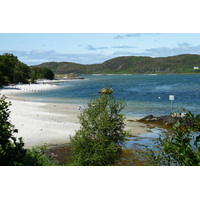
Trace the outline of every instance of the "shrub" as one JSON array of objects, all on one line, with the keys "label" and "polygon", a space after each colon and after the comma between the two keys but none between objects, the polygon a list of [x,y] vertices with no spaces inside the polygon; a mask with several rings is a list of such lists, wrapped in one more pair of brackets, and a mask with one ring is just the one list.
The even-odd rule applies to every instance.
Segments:
[{"label": "shrub", "polygon": [[167,165],[190,166],[199,166],[200,164],[200,148],[199,144],[200,140],[200,133],[199,135],[200,127],[200,116],[195,116],[190,112],[186,112],[185,122],[188,122],[184,124],[177,122],[173,125],[172,129],[172,133],[164,133],[166,134],[160,136],[157,141],[155,147],[157,151],[150,149],[147,148],[147,150],[143,155],[147,156],[150,161],[151,166],[152,165]]},{"label": "shrub", "polygon": [[52,164],[46,157],[43,153],[33,148],[32,150],[26,149],[24,148],[24,144],[22,138],[17,139],[13,134],[13,133],[17,133],[18,131],[11,123],[9,119],[10,115],[9,107],[11,103],[6,102],[6,98],[7,97],[3,96],[0,99],[0,165],[7,166],[25,165],[29,166],[40,165],[52,165]]},{"label": "shrub", "polygon": [[123,101],[116,101],[113,95],[109,93],[100,93],[100,96],[89,103],[87,109],[83,110],[79,117],[81,128],[77,131],[75,136],[71,138],[72,152],[72,165],[91,166],[99,166],[114,165],[115,161],[120,157],[122,150],[122,145],[128,132],[124,130],[125,125],[123,121],[124,121],[124,115],[120,113],[125,105]]}]

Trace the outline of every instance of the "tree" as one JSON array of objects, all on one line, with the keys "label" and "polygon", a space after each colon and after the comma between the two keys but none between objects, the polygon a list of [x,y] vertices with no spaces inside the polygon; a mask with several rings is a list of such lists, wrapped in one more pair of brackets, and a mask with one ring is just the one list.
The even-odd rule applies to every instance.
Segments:
[{"label": "tree", "polygon": [[30,74],[31,78],[31,82],[35,82],[36,79],[40,79],[44,78],[52,80],[54,78],[54,74],[51,70],[46,67],[32,67],[31,70],[31,76]]},{"label": "tree", "polygon": [[48,165],[52,165],[52,164],[43,153],[33,148],[32,150],[26,149],[24,147],[24,143],[22,139],[22,138],[17,139],[13,134],[18,132],[18,131],[11,123],[9,119],[10,113],[9,109],[7,108],[12,104],[7,102],[6,103],[6,98],[7,97],[3,96],[0,99],[0,165],[6,166],[21,165],[27,166]]},{"label": "tree", "polygon": [[11,123],[10,124],[9,117],[10,113],[8,109],[8,108],[10,105],[10,103],[8,103],[5,101],[6,97],[4,96],[2,96],[0,100],[0,164],[3,165],[14,165],[16,161],[20,161],[20,158],[24,157],[26,152],[24,148],[23,149],[24,144],[21,138],[19,138],[19,142],[13,135],[13,133],[16,133],[17,131]]},{"label": "tree", "polygon": [[16,83],[20,82],[23,83],[27,83],[27,79],[30,78],[30,68],[25,64],[19,61],[17,57],[12,54],[6,54],[8,53],[1,55],[0,56],[0,85],[6,85],[10,83]]},{"label": "tree", "polygon": [[3,85],[4,81],[4,80],[1,70],[0,72],[0,87]]},{"label": "tree", "polygon": [[5,84],[11,83],[13,80],[14,69],[16,62],[16,57],[14,55],[10,54],[2,54],[4,55],[0,55],[0,68],[2,83],[2,85]]},{"label": "tree", "polygon": [[88,104],[88,108],[84,109],[79,116],[81,127],[76,133],[74,137],[71,137],[72,153],[72,165],[89,166],[101,166],[114,165],[116,160],[120,157],[122,150],[122,146],[126,136],[128,135],[128,132],[124,130],[125,125],[123,121],[125,119],[123,114],[120,114],[125,105],[123,101],[116,101],[112,94],[112,90],[108,88],[104,88],[100,93],[100,97],[95,99]]},{"label": "tree", "polygon": [[54,74],[51,70],[46,67],[42,67],[44,68],[41,68],[41,72],[43,77],[44,78],[52,80],[54,78]]},{"label": "tree", "polygon": [[31,79],[31,81],[33,84],[38,77],[38,67],[33,67],[32,66],[30,75]]},{"label": "tree", "polygon": [[200,127],[200,117],[199,115],[195,116],[190,112],[186,112],[186,116],[183,120],[183,123],[177,122],[173,125],[172,129],[172,133],[168,133],[168,132],[163,135],[160,136],[157,141],[155,146],[156,150],[148,149],[147,147],[147,151],[142,153],[143,155],[147,156],[150,161],[151,166],[152,165],[167,165],[190,166],[199,166],[200,164],[200,144],[199,146],[200,138],[200,133],[199,135]]},{"label": "tree", "polygon": [[28,83],[27,79],[30,78],[30,73],[31,71],[29,67],[25,64],[21,62],[17,62],[19,63],[15,66],[14,71],[14,78],[13,82],[16,83],[20,83],[18,82],[24,83]]}]

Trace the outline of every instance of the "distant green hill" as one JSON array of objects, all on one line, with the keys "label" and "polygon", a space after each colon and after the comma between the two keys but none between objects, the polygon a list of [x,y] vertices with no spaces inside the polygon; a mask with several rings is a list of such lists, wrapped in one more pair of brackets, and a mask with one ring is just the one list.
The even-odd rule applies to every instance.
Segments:
[{"label": "distant green hill", "polygon": [[[46,62],[36,66],[39,67],[46,67],[50,69],[57,74],[66,74],[70,73],[83,74],[177,74],[196,73],[200,73],[200,55],[188,54],[175,56],[165,57],[158,57],[156,58],[140,56],[129,56],[119,57],[112,59],[106,61],[101,64],[85,65],[75,63],[67,62]],[[194,69],[194,67],[199,67],[199,69]]]}]

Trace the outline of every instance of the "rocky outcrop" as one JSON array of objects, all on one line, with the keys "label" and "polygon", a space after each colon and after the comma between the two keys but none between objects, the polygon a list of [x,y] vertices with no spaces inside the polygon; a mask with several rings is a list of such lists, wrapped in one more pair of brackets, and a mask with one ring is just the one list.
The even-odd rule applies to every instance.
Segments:
[{"label": "rocky outcrop", "polygon": [[154,123],[158,123],[162,125],[171,125],[175,123],[177,121],[176,118],[175,118],[171,116],[162,116],[158,117],[151,115],[149,115],[143,118],[138,120],[140,122],[145,122]]},{"label": "rocky outcrop", "polygon": [[174,115],[170,115],[157,117],[152,115],[149,115],[143,118],[138,120],[138,122],[147,123],[156,124],[160,125],[171,126],[177,122],[181,123],[180,124],[180,125],[185,126],[193,126],[195,124],[194,120],[193,120],[189,118],[184,115],[178,115],[180,116]]}]

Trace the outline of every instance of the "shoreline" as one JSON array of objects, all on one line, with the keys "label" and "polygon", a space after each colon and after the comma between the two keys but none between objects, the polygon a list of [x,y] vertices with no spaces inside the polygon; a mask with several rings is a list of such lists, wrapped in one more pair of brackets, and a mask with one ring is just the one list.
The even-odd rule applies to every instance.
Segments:
[{"label": "shoreline", "polygon": [[[17,138],[22,137],[23,141],[25,144],[25,148],[39,147],[46,146],[62,145],[63,144],[69,143],[70,139],[80,127],[78,116],[81,111],[76,108],[80,105],[73,104],[51,103],[32,102],[33,98],[25,97],[17,97],[16,94],[28,92],[42,91],[45,90],[53,89],[56,87],[60,87],[50,84],[27,84],[25,85],[18,85],[18,88],[9,88],[0,90],[0,96],[4,95],[7,97],[7,101],[11,101],[11,106],[8,108],[11,112],[10,116],[11,122],[15,127],[18,131],[18,133],[14,134]],[[125,122],[126,126],[125,129],[130,131],[133,136],[136,136],[145,133],[149,132],[149,127],[145,124],[135,121],[141,118],[135,117],[126,116]]]}]

